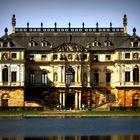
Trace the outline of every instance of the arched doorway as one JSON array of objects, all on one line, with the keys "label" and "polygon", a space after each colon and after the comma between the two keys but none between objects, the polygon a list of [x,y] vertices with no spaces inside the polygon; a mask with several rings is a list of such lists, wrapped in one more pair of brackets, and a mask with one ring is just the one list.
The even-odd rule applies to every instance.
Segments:
[{"label": "arched doorway", "polygon": [[137,94],[134,94],[132,98],[132,102],[133,106],[138,107],[136,106],[140,106],[140,94],[136,93]]},{"label": "arched doorway", "polygon": [[66,109],[70,110],[68,109],[74,109],[75,97],[76,96],[72,93],[67,93],[66,96],[65,105]]},{"label": "arched doorway", "polygon": [[9,96],[6,92],[5,94],[3,94],[1,99],[2,103],[1,101],[2,104],[1,105],[3,109],[4,109],[8,108],[8,104]]},{"label": "arched doorway", "polygon": [[134,84],[138,84],[139,82],[139,69],[137,65],[133,70],[133,78]]},{"label": "arched doorway", "polygon": [[2,72],[2,79],[3,83],[7,83],[8,81],[8,68],[7,67],[3,69]]}]

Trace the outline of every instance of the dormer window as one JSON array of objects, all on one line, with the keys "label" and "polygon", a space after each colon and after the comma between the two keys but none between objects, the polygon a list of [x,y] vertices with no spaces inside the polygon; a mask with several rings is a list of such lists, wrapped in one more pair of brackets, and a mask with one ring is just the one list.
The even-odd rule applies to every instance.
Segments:
[{"label": "dormer window", "polygon": [[138,47],[138,42],[136,41],[133,43],[133,47]]},{"label": "dormer window", "polygon": [[44,40],[41,42],[41,46],[48,46],[48,42],[45,40]]},{"label": "dormer window", "polygon": [[105,46],[111,46],[112,43],[108,40],[104,42]]},{"label": "dormer window", "polygon": [[97,47],[95,46],[99,46],[100,43],[99,42],[95,40],[92,44],[92,46]]},{"label": "dormer window", "polygon": [[8,42],[3,42],[3,47],[6,47],[4,48],[8,47]]},{"label": "dormer window", "polygon": [[29,42],[29,46],[36,46],[36,42],[32,40]]}]

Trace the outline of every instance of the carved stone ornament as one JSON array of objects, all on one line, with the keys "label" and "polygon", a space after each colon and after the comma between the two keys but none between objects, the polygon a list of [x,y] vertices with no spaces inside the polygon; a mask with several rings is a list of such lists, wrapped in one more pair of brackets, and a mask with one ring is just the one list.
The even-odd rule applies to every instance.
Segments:
[{"label": "carved stone ornament", "polygon": [[74,43],[65,43],[61,45],[54,49],[55,52],[83,52],[87,51],[86,48],[85,48],[82,46],[78,44]]}]

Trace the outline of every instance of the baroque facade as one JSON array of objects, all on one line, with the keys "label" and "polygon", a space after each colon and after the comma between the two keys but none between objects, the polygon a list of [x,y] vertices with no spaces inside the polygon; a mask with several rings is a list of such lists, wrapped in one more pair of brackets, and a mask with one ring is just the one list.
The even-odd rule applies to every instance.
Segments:
[{"label": "baroque facade", "polygon": [[71,27],[71,23],[69,23],[67,28],[61,28],[57,27],[57,23],[54,23],[54,28],[44,28],[42,22],[40,28],[33,28],[29,27],[29,23],[27,23],[27,27],[23,28],[16,28],[16,18],[13,14],[12,21],[12,33],[8,35],[8,28],[5,29],[5,34],[0,39],[0,107],[10,107],[15,106],[19,107],[30,106],[37,106],[37,103],[43,106],[53,107],[60,104],[60,108],[73,109],[81,109],[83,105],[89,108],[94,107],[98,107],[102,105],[107,105],[107,107],[114,106],[140,106],[140,74],[139,70],[140,66],[140,39],[136,34],[136,28],[133,29],[133,35],[129,35],[127,32],[127,18],[124,14],[123,21],[123,27],[112,27],[112,22],[108,28],[99,28],[97,22],[95,28],[87,28],[83,23],[81,28],[75,28]]}]

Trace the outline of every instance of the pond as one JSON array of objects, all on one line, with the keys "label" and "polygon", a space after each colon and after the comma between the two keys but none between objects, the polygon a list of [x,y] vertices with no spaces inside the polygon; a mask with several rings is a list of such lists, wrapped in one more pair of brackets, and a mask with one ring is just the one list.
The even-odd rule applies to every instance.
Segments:
[{"label": "pond", "polygon": [[87,140],[118,140],[126,140],[124,139],[131,140],[140,140],[140,118],[21,118],[7,119],[1,118],[0,121],[0,140],[3,139],[21,139],[26,139],[55,140]]}]

